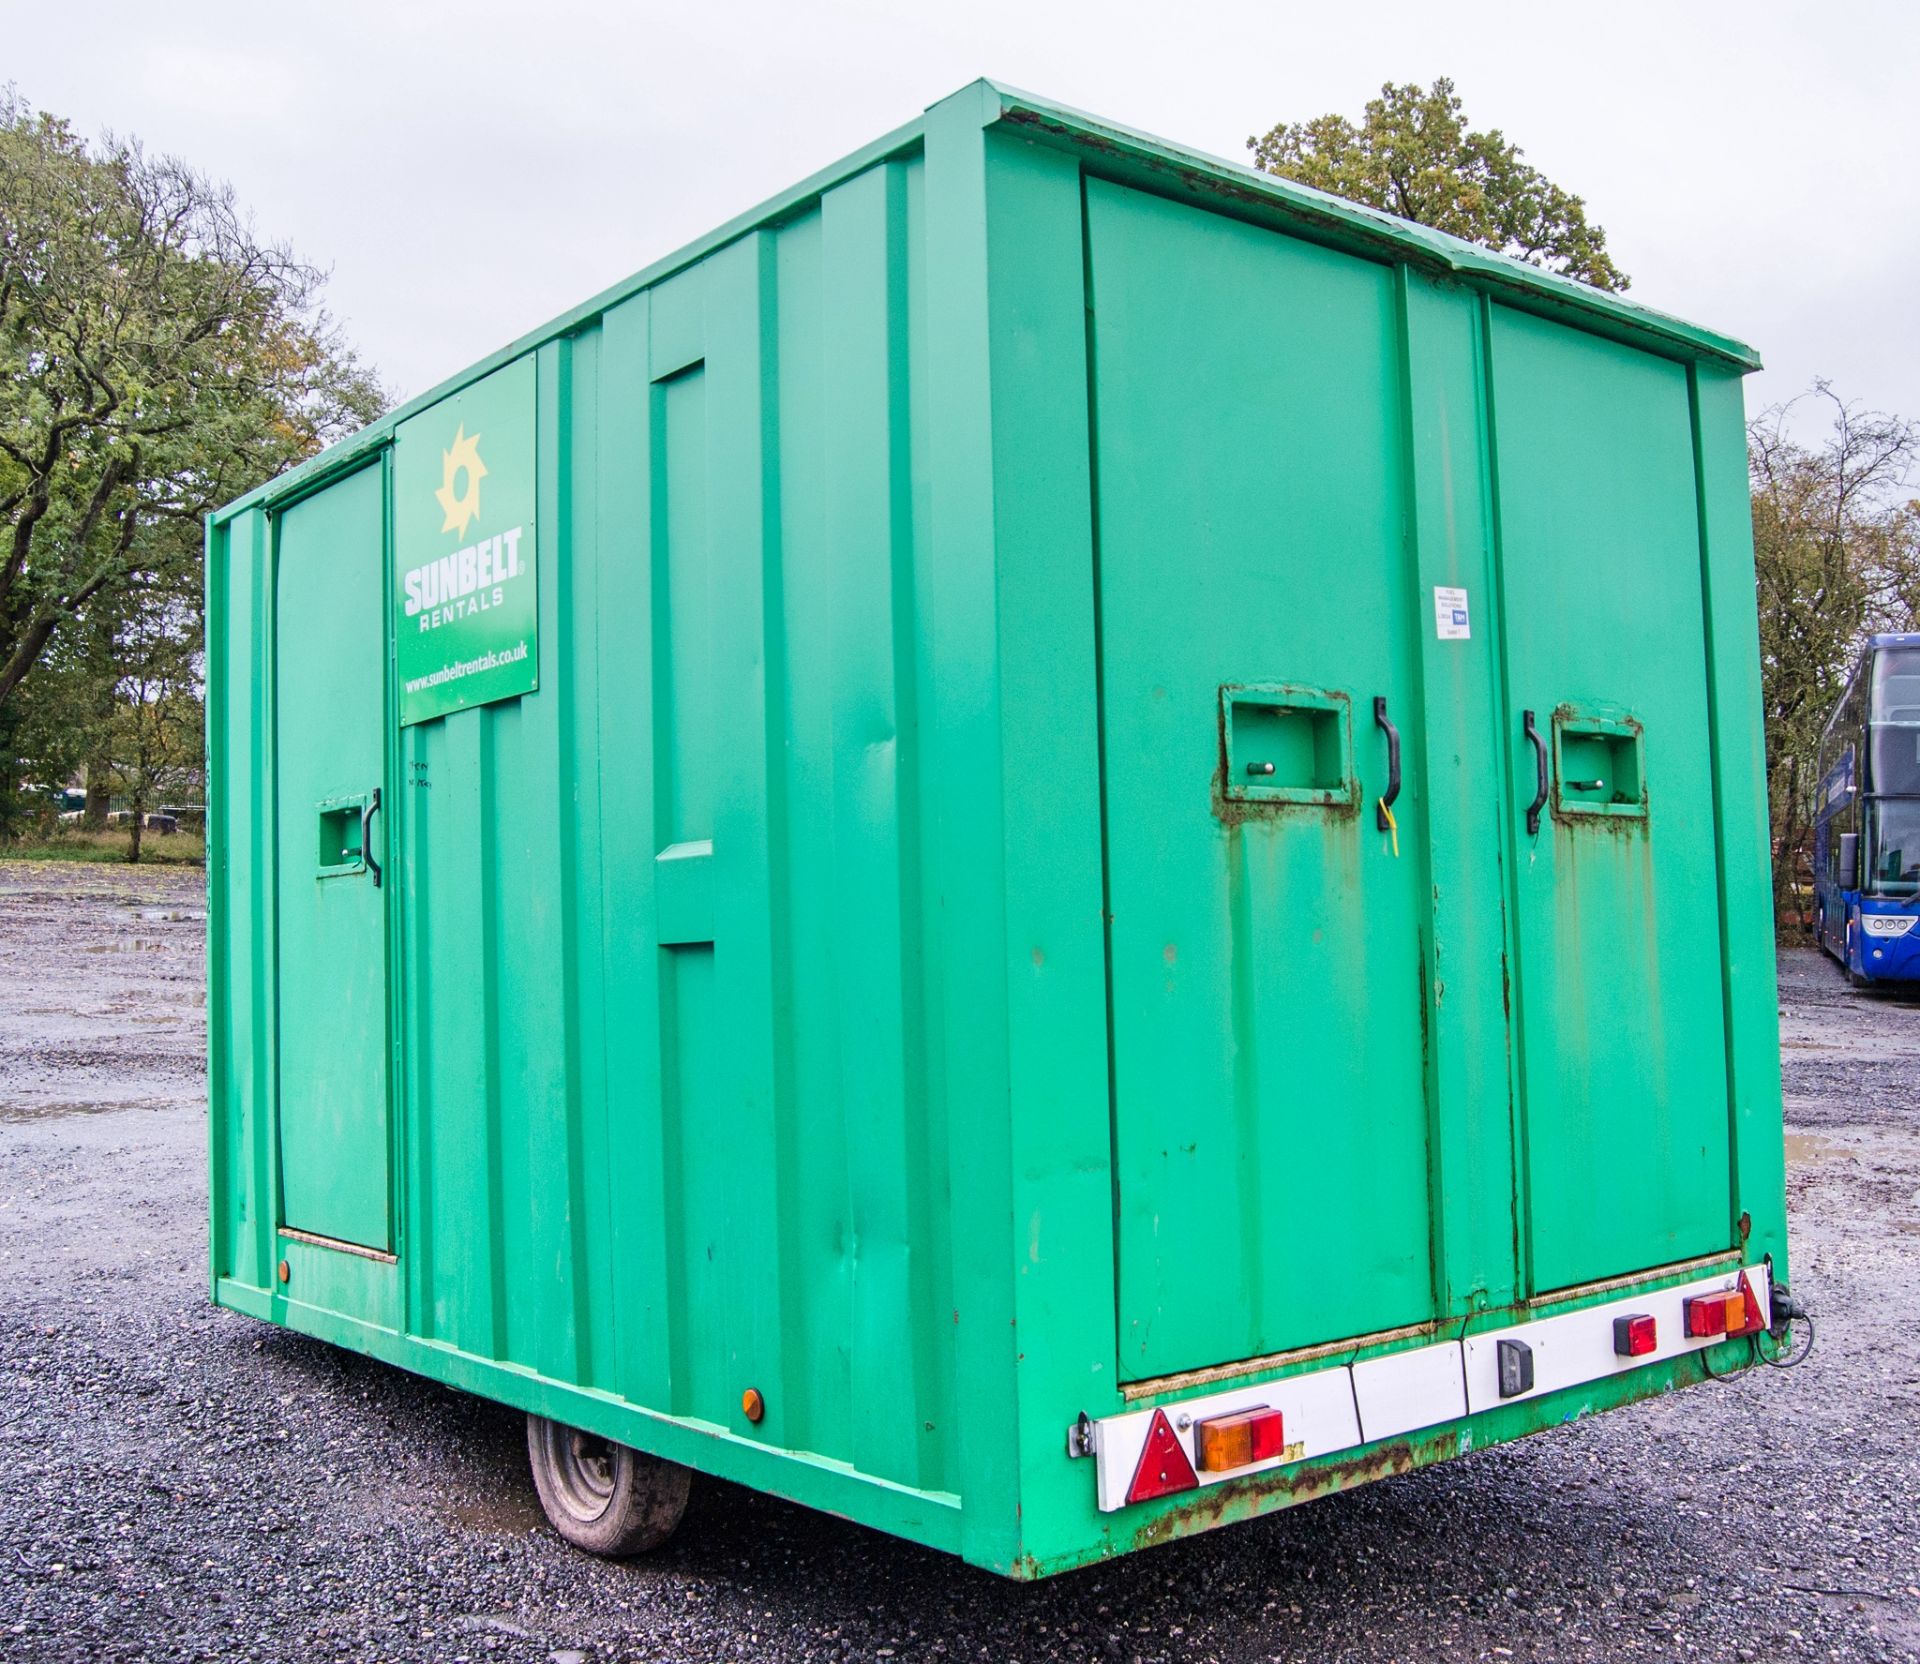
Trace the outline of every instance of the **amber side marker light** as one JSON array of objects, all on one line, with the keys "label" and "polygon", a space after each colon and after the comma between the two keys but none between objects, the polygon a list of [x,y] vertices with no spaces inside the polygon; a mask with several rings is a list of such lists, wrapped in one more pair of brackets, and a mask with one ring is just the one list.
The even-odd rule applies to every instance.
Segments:
[{"label": "amber side marker light", "polygon": [[1260,1406],[1251,1409],[1202,1421],[1195,1425],[1195,1444],[1198,1468],[1207,1472],[1221,1472],[1280,1457],[1285,1446],[1283,1418],[1279,1411]]}]

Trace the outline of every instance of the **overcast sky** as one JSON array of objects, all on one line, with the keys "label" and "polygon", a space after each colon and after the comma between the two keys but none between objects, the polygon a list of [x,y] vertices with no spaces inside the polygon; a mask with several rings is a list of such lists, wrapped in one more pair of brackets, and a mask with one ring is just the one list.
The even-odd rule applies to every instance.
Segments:
[{"label": "overcast sky", "polygon": [[1684,0],[1596,8],[1381,0],[1372,5],[962,0],[944,7],[770,0],[692,5],[330,0],[330,4],[96,3],[79,10],[8,7],[4,76],[29,100],[93,133],[115,128],[232,181],[264,229],[333,271],[329,304],[396,394],[407,397],[886,130],[980,74],[1240,162],[1250,133],[1330,110],[1356,115],[1381,82],[1454,77],[1474,125],[1502,127],[1553,180],[1583,195],[1640,300],[1755,343],[1770,368],[1748,383],[1749,410],[1790,396],[1819,374],[1865,405],[1920,418],[1915,159],[1920,156],[1920,5]]}]

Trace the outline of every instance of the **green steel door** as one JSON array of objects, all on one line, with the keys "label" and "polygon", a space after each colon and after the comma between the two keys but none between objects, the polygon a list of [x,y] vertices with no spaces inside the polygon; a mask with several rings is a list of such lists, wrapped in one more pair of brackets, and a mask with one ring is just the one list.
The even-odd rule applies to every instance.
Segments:
[{"label": "green steel door", "polygon": [[[1728,1084],[1700,537],[1686,367],[1495,307],[1490,348],[1509,727],[1517,817],[1536,796],[1543,753],[1548,779],[1537,834],[1516,825],[1517,1044],[1520,1067],[1526,1278],[1535,1293],[1677,1261],[1731,1246]],[[1531,709],[1538,745],[1523,732]]]},{"label": "green steel door", "polygon": [[1414,619],[1406,537],[1392,272],[1118,186],[1088,184],[1106,841],[1108,861],[1121,1371],[1135,1380],[1422,1321],[1433,1315],[1421,937],[1423,806],[1411,773],[1397,805],[1399,850],[1376,822],[1389,754],[1376,696],[1414,754]]},{"label": "green steel door", "polygon": [[387,889],[382,882],[385,819],[377,810],[385,773],[384,469],[376,463],[285,510],[278,521],[275,601],[277,785],[278,1132],[283,1223],[287,1228],[380,1250],[391,1248]]}]

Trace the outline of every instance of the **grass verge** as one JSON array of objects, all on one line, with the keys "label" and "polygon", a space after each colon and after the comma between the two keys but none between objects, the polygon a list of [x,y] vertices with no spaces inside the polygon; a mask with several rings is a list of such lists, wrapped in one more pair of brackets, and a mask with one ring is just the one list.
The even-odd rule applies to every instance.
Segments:
[{"label": "grass verge", "polygon": [[[107,863],[128,861],[132,835],[125,829],[93,832],[77,831],[30,837],[17,841],[0,843],[0,859]],[[200,835],[185,833],[161,833],[149,831],[142,836],[141,864],[172,865],[204,865],[205,841]]]}]

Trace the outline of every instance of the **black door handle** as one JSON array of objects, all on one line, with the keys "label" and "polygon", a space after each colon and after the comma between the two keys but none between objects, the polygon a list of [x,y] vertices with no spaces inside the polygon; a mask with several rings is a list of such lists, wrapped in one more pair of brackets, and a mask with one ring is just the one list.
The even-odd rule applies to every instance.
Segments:
[{"label": "black door handle", "polygon": [[372,877],[374,887],[379,888],[382,882],[382,867],[373,854],[371,839],[371,821],[381,806],[381,790],[376,786],[361,811],[361,854],[366,867]]},{"label": "black door handle", "polygon": [[1541,812],[1548,799],[1550,787],[1549,762],[1547,745],[1536,725],[1535,712],[1530,709],[1523,713],[1523,733],[1535,749],[1537,768],[1537,792],[1527,811],[1527,831],[1530,836],[1538,834]]},{"label": "black door handle", "polygon": [[1400,740],[1397,728],[1387,715],[1387,701],[1385,696],[1374,696],[1374,715],[1376,723],[1385,732],[1388,748],[1388,781],[1386,789],[1377,804],[1377,828],[1382,831],[1392,830],[1391,808],[1401,789]]}]

